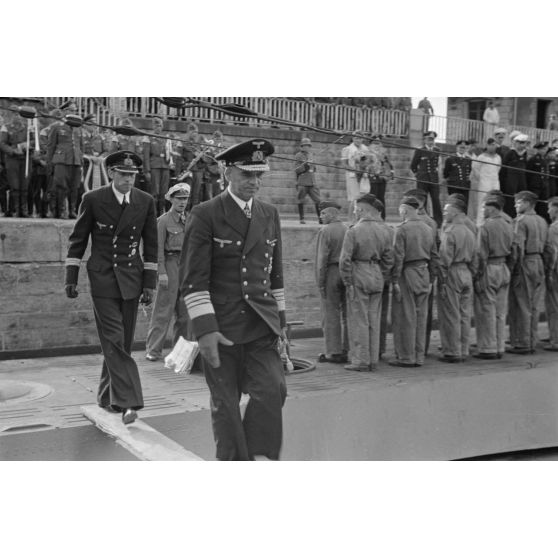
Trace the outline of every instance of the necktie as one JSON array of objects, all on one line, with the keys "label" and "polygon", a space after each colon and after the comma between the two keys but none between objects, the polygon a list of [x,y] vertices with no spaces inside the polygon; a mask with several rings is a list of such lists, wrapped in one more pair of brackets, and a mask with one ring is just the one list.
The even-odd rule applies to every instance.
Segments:
[{"label": "necktie", "polygon": [[126,196],[124,196],[123,201],[121,205],[122,209],[123,212],[128,205],[128,203],[126,199]]},{"label": "necktie", "polygon": [[244,208],[244,212],[247,218],[250,219],[251,219],[251,211],[248,203],[247,202]]}]

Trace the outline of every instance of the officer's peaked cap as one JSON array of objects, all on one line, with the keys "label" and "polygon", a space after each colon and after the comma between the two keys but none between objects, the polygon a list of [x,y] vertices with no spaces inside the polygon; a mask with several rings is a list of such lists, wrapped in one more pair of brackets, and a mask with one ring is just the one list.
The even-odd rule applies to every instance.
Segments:
[{"label": "officer's peaked cap", "polygon": [[234,166],[246,171],[257,172],[270,171],[267,159],[268,156],[274,153],[274,147],[269,141],[257,138],[240,143],[230,147],[215,156],[216,160],[224,161],[227,166]]},{"label": "officer's peaked cap", "polygon": [[329,208],[341,209],[341,207],[337,202],[330,200],[326,200],[319,203],[319,210],[322,211]]},{"label": "officer's peaked cap", "polygon": [[106,156],[105,163],[106,168],[123,173],[137,173],[139,168],[142,164],[142,159],[135,153],[131,151],[118,151]]}]

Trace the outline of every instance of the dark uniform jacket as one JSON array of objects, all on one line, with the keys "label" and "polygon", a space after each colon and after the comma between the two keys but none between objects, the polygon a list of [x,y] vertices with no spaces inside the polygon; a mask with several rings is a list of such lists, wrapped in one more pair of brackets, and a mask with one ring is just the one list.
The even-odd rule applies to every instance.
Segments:
[{"label": "dark uniform jacket", "polygon": [[297,179],[297,186],[312,187],[315,185],[314,178],[316,167],[313,163],[311,154],[302,151],[298,151],[295,156],[295,171]]},{"label": "dark uniform jacket", "polygon": [[470,188],[470,177],[472,166],[472,159],[465,156],[452,155],[447,158],[444,167],[443,175],[449,185],[458,186],[465,188]]},{"label": "dark uniform jacket", "polygon": [[170,161],[167,155],[166,145],[168,140],[146,136],[143,142],[143,160],[144,172],[149,172],[153,169],[168,169]]},{"label": "dark uniform jacket", "polygon": [[[123,211],[114,193],[111,185],[85,193],[73,231],[70,236],[66,264],[66,284],[77,284],[79,266],[91,236],[91,254],[86,265],[91,285],[91,294],[95,297],[131,299],[138,297],[144,288],[155,288],[157,272],[157,223],[153,197],[133,187],[128,205]],[[140,256],[139,246],[143,239],[143,261]]]},{"label": "dark uniform jacket", "polygon": [[527,190],[527,180],[525,171],[527,160],[527,152],[525,151],[520,155],[513,147],[505,156],[503,162],[503,166],[509,166],[515,168],[502,168],[500,174],[500,182],[502,191],[507,194],[513,195],[518,192]]},{"label": "dark uniform jacket", "polygon": [[60,164],[77,166],[81,166],[83,161],[83,149],[84,149],[82,128],[70,127],[66,123],[52,128],[49,134],[47,149],[47,162],[53,165]]},{"label": "dark uniform jacket", "polygon": [[431,151],[425,147],[416,149],[410,167],[413,173],[415,174],[418,181],[431,182],[438,183],[439,179],[438,172],[440,149],[435,145]]},{"label": "dark uniform jacket", "polygon": [[16,150],[19,144],[25,144],[27,140],[27,128],[23,123],[20,125],[9,124],[0,127],[0,149],[4,154],[4,160],[7,161],[10,159],[25,159],[25,149],[21,148],[21,153],[16,154]]},{"label": "dark uniform jacket", "polygon": [[[527,173],[527,189],[536,194],[539,199],[543,200],[547,200],[547,191],[545,178],[539,174]],[[546,162],[544,158],[541,154],[537,153],[527,161],[527,165],[526,166],[527,170],[533,171],[539,173],[546,173]]]},{"label": "dark uniform jacket", "polygon": [[551,176],[546,177],[547,185],[547,190],[548,198],[554,197],[558,191],[557,185],[558,181],[558,160],[548,158],[547,161],[547,173]]},{"label": "dark uniform jacket", "polygon": [[285,324],[285,302],[283,284],[281,232],[278,211],[271,205],[253,198],[250,221],[227,191],[218,196],[193,208],[187,223],[181,261],[182,293],[190,316],[195,334],[198,338],[210,332],[219,331],[234,343],[247,343],[272,332],[279,335]]}]

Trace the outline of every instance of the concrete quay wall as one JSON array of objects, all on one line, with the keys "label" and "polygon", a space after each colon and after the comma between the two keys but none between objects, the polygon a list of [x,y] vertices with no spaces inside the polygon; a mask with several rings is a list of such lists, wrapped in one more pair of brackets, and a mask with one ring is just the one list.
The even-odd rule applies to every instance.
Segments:
[{"label": "concrete quay wall", "polygon": [[[69,236],[74,222],[55,220],[1,219],[0,224],[0,359],[9,358],[19,351],[26,351],[99,346],[85,265],[89,253],[85,254],[80,271],[77,299],[68,299],[64,292],[64,264]],[[283,247],[288,321],[300,320],[304,322],[304,328],[320,328],[320,305],[314,278],[314,252],[318,225],[283,225]],[[139,311],[135,340],[145,341],[149,318]]]}]

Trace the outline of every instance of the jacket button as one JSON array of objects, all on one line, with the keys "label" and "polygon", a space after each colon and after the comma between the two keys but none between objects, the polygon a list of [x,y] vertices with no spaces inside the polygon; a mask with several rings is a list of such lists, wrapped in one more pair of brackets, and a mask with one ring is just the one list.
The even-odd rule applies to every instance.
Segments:
[{"label": "jacket button", "polygon": [[244,255],[243,254],[242,259],[246,259],[246,256]]},{"label": "jacket button", "polygon": [[245,299],[248,299],[249,297],[248,293],[247,295],[246,293],[244,296]]},{"label": "jacket button", "polygon": [[133,240],[134,237],[133,236],[129,236],[131,237],[129,238]]},{"label": "jacket button", "polygon": [[267,284],[267,280],[264,279],[262,282],[264,285]]},{"label": "jacket button", "polygon": [[116,258],[117,256],[117,254],[115,254],[112,256]]},{"label": "jacket button", "polygon": [[244,286],[247,286],[248,284],[247,280],[246,282],[245,280],[243,283]]},{"label": "jacket button", "polygon": [[247,268],[243,267],[242,270],[243,273],[246,273],[247,272]]},{"label": "jacket button", "polygon": [[132,265],[131,261],[129,264],[128,262],[128,266],[131,266]]},{"label": "jacket button", "polygon": [[117,245],[115,244],[113,244],[113,248],[117,248]]},{"label": "jacket button", "polygon": [[265,257],[268,258],[269,256],[269,254],[267,253],[265,253]]},{"label": "jacket button", "polygon": [[266,292],[265,291],[263,296],[266,297],[268,296],[268,293]]},{"label": "jacket button", "polygon": [[119,265],[116,263],[115,262],[113,266],[116,267]]}]

